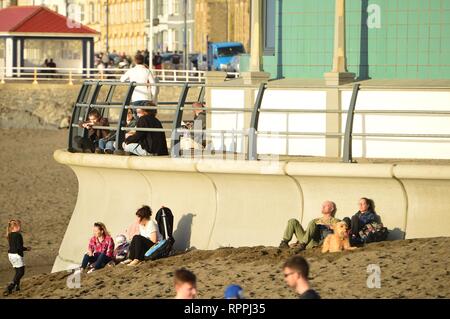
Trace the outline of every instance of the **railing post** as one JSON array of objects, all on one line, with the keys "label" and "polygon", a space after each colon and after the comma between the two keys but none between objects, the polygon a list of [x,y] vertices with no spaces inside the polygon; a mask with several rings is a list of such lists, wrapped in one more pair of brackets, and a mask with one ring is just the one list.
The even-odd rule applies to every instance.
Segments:
[{"label": "railing post", "polygon": [[180,134],[178,130],[181,126],[182,119],[183,113],[183,109],[185,104],[189,89],[188,83],[185,83],[181,92],[177,106],[175,116],[173,121],[171,137],[172,144],[171,151],[171,157],[176,158],[180,157]]},{"label": "railing post", "polygon": [[198,98],[197,102],[198,101],[204,103],[205,94],[206,90],[205,86],[201,86],[201,88]]},{"label": "railing post", "polygon": [[131,82],[129,85],[125,98],[122,105],[120,119],[119,117],[118,125],[116,133],[116,142],[117,146],[113,154],[117,154],[122,155],[123,153],[123,149],[122,144],[125,139],[124,137],[125,133],[125,132],[122,131],[122,127],[126,126],[127,123],[126,123],[128,108],[127,108],[130,104],[132,96],[133,93],[136,85],[136,82]]},{"label": "railing post", "polygon": [[0,84],[5,84],[5,69],[6,68],[2,67],[1,80]]},{"label": "railing post", "polygon": [[342,162],[350,163],[354,162],[352,158],[352,135],[354,119],[354,113],[356,105],[360,84],[353,84],[353,90],[351,99],[348,111],[345,131],[344,138],[344,145]]},{"label": "railing post", "polygon": [[85,98],[89,86],[85,83],[83,83],[81,88],[80,89],[78,96],[74,105],[73,104],[72,114],[69,125],[68,147],[68,151],[71,152],[75,152],[74,148],[73,147],[73,129],[74,131],[73,124],[74,124],[77,112],[76,112],[78,107],[77,104],[82,102]]},{"label": "railing post", "polygon": [[69,74],[69,83],[67,84],[72,85],[73,85],[72,76],[72,72],[70,69]]},{"label": "railing post", "polygon": [[266,83],[261,83],[258,92],[255,102],[253,110],[248,134],[249,138],[248,144],[247,157],[248,160],[257,160],[257,133],[259,118],[260,110],[264,94],[266,87]]},{"label": "railing post", "polygon": [[34,71],[34,79],[32,84],[38,84],[37,79],[37,70],[35,66]]}]

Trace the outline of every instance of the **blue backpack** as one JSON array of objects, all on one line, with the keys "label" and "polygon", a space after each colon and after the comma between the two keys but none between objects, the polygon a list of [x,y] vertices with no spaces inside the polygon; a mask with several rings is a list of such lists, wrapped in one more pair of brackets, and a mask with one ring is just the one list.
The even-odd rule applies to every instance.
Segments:
[{"label": "blue backpack", "polygon": [[156,214],[155,218],[158,224],[159,229],[164,238],[154,245],[144,254],[145,260],[155,260],[161,258],[168,257],[172,249],[173,245],[175,241],[172,235],[173,225],[173,215],[170,209],[163,206]]}]

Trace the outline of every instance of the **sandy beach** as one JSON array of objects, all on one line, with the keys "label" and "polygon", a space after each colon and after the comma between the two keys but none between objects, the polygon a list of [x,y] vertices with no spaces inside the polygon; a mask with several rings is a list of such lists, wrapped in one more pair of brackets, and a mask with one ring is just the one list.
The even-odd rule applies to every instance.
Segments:
[{"label": "sandy beach", "polygon": [[[51,156],[56,148],[66,148],[67,130],[32,130],[0,129],[0,144],[1,173],[0,186],[0,222],[4,230],[9,218],[19,218],[23,220],[25,246],[32,246],[32,251],[26,254],[26,275],[22,282],[22,291],[7,298],[173,298],[172,275],[174,270],[180,267],[190,268],[198,275],[199,298],[222,298],[225,286],[231,283],[239,284],[243,287],[248,298],[296,298],[295,294],[285,286],[281,270],[284,260],[295,253],[294,249],[282,250],[275,247],[257,247],[223,248],[212,251],[193,250],[179,253],[171,257],[152,262],[146,262],[134,268],[123,266],[110,267],[90,274],[81,274],[81,288],[70,289],[66,283],[71,274],[67,272],[49,274],[75,204],[77,193],[77,180],[70,168],[57,164]],[[311,285],[325,298],[450,298],[450,238],[430,238],[377,243],[368,245],[356,251],[322,255],[319,249],[300,252],[311,263]],[[0,243],[0,282],[3,287],[12,277],[13,271],[7,258],[7,242],[4,238]],[[381,271],[381,288],[367,288],[368,265],[378,265]]]}]

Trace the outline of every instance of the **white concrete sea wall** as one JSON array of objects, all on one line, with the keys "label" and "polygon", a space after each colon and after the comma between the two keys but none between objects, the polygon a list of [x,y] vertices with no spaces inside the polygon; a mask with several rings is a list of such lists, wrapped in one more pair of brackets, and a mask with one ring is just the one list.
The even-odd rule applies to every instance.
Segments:
[{"label": "white concrete sea wall", "polygon": [[114,236],[122,233],[135,218],[135,211],[143,204],[151,205],[155,213],[162,204],[172,209],[175,218],[174,225],[175,248],[182,250],[191,247],[202,249],[214,249],[220,247],[254,246],[258,245],[275,246],[279,244],[288,219],[297,217],[305,228],[312,218],[319,216],[321,203],[328,199],[336,202],[338,209],[336,217],[342,218],[356,213],[358,199],[363,196],[373,199],[384,224],[391,230],[390,239],[450,236],[450,220],[447,215],[450,204],[450,166],[442,165],[364,164],[278,162],[273,163],[261,161],[205,160],[193,161],[186,159],[179,159],[70,153],[60,150],[54,153],[55,160],[72,168],[77,176],[79,183],[77,203],[53,267],[53,272],[65,270],[80,263],[92,233],[93,222],[103,221]]}]

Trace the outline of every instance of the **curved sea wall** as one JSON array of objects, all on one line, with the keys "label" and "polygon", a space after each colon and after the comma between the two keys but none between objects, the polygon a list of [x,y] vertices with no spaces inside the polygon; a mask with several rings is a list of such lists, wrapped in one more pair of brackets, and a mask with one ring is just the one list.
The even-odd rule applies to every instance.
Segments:
[{"label": "curved sea wall", "polygon": [[450,220],[447,215],[450,204],[450,166],[442,165],[313,163],[220,160],[214,159],[195,160],[154,157],[121,156],[72,153],[58,149],[54,154],[55,160],[72,168],[80,182],[77,203],[53,267],[53,272],[67,269],[79,264],[92,232],[92,224],[97,221],[103,221],[113,235],[123,233],[129,224],[133,222],[136,209],[144,204],[150,205],[155,212],[161,205],[170,207],[175,215],[174,226],[175,248],[182,249],[193,247],[200,249],[213,249],[226,246],[250,246],[261,245],[274,246],[279,244],[288,219],[297,217],[305,227],[312,218],[320,215],[321,203],[327,199],[335,201],[338,209],[336,217],[341,218],[355,214],[358,199],[363,196],[373,199],[384,224],[391,230],[390,239],[450,236]]}]

